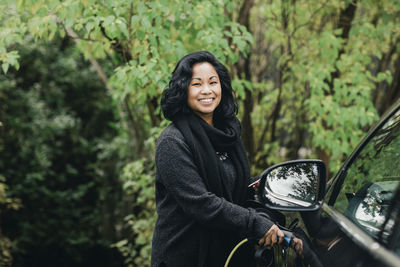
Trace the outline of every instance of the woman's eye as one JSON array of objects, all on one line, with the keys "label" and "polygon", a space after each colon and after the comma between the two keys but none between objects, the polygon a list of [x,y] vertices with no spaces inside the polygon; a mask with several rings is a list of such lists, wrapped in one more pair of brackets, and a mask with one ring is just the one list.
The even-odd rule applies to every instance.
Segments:
[{"label": "woman's eye", "polygon": [[200,83],[195,83],[193,84],[191,85],[193,86],[200,86]]},{"label": "woman's eye", "polygon": [[214,81],[209,84],[218,84],[216,83],[218,82]]}]

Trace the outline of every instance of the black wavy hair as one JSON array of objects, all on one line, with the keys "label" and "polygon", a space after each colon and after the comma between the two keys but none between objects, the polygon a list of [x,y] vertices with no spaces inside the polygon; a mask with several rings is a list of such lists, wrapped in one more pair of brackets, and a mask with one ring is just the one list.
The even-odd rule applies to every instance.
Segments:
[{"label": "black wavy hair", "polygon": [[215,121],[221,121],[225,119],[234,117],[237,114],[238,106],[234,96],[228,71],[226,67],[216,59],[216,57],[211,53],[207,51],[199,51],[189,54],[180,59],[173,72],[168,88],[163,91],[161,102],[161,108],[165,118],[168,120],[173,121],[185,114],[188,114],[192,112],[187,103],[188,90],[192,77],[192,69],[194,64],[206,62],[210,63],[215,69],[219,77],[221,85],[221,101],[217,108],[215,109],[213,119]]}]

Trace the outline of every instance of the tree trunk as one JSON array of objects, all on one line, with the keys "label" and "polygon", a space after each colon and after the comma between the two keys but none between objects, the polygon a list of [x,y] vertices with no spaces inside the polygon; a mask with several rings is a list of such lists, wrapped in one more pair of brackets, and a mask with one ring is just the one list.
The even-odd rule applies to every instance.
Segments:
[{"label": "tree trunk", "polygon": [[[339,20],[336,29],[341,29],[342,31],[341,37],[344,41],[342,46],[338,54],[336,61],[340,60],[341,55],[344,54],[346,45],[349,37],[349,33],[351,29],[352,23],[355,16],[357,5],[357,0],[355,0],[348,4],[347,7],[340,12]],[[331,73],[331,79],[329,83],[330,92],[325,94],[330,95],[334,95],[334,80],[340,77],[340,71],[335,67],[335,71]],[[327,166],[329,166],[330,158],[330,154],[323,150],[319,148],[317,150],[318,157],[322,159]],[[329,131],[329,128],[324,120],[323,122],[323,126],[325,130]]]},{"label": "tree trunk", "polygon": [[[245,88],[244,110],[242,120],[242,139],[246,150],[248,154],[248,158],[251,165],[254,161],[254,138],[253,127],[251,118],[251,114],[253,109],[253,98],[252,93],[249,88]],[[241,78],[250,81],[251,79],[250,64],[250,60],[251,54],[249,53],[245,59],[242,55],[235,66],[237,75]],[[239,12],[238,23],[246,27],[249,32],[251,32],[250,27],[250,20],[249,22],[251,8],[252,8],[254,4],[254,0],[245,0],[242,5]]]},{"label": "tree trunk", "polygon": [[[382,115],[385,110],[386,103],[385,98],[391,94],[387,94],[387,90],[390,92],[394,85],[395,88],[396,78],[397,80],[399,73],[396,74],[396,69],[399,63],[396,61],[392,75],[395,75],[393,81],[391,85],[388,84],[387,81],[377,82],[375,85],[375,89],[372,93],[372,100],[377,111],[379,115]],[[397,45],[400,40],[398,37],[396,40],[391,43],[391,48],[388,52],[384,54],[382,60],[379,61],[378,66],[375,73],[372,74],[376,75],[377,73],[384,72],[391,68],[392,59],[396,52]]]},{"label": "tree trunk", "polygon": [[[344,49],[348,39],[350,30],[351,30],[351,25],[354,18],[357,6],[357,0],[356,0],[352,2],[343,10],[340,13],[338,24],[336,28],[342,30],[341,38],[345,41],[343,45],[339,51],[338,56],[336,60],[337,61],[339,60],[342,54],[344,54],[345,50],[346,49]],[[329,84],[331,94],[333,95],[334,91],[334,79],[338,78],[340,75],[339,69],[335,68],[335,70],[331,75],[331,80]]]},{"label": "tree trunk", "polygon": [[382,109],[378,110],[380,115],[382,115],[394,102],[400,98],[400,52],[398,55],[397,53],[397,58],[394,65],[394,71],[392,75],[393,76],[393,80],[389,88],[388,87],[388,92],[386,93],[382,102],[381,108]]}]

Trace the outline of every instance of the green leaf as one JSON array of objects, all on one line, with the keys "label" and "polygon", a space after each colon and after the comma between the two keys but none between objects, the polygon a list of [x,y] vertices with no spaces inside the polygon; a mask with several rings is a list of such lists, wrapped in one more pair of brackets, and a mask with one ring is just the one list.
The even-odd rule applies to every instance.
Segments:
[{"label": "green leaf", "polygon": [[115,18],[114,16],[109,16],[105,18],[103,22],[103,26],[106,27],[109,25],[114,22]]},{"label": "green leaf", "polygon": [[126,38],[129,38],[129,33],[125,23],[123,23],[123,22],[119,20],[116,22],[119,28],[122,32]]},{"label": "green leaf", "polygon": [[8,73],[7,72],[9,68],[9,64],[7,63],[3,63],[2,65],[2,69],[4,73]]},{"label": "green leaf", "polygon": [[141,30],[143,29],[138,29],[136,33],[136,35],[138,39],[138,40],[143,41],[145,37],[145,31]]},{"label": "green leaf", "polygon": [[85,26],[85,28],[87,32],[91,32],[92,29],[96,26],[95,22],[92,21],[88,22]]},{"label": "green leaf", "polygon": [[151,26],[151,24],[148,18],[147,17],[143,17],[141,21],[142,26],[147,29],[149,29]]},{"label": "green leaf", "polygon": [[133,15],[131,18],[131,26],[132,28],[136,27],[140,20],[140,17],[137,15]]},{"label": "green leaf", "polygon": [[377,74],[377,78],[378,82],[380,82],[386,79],[386,74],[381,72]]},{"label": "green leaf", "polygon": [[138,9],[138,14],[143,14],[145,13],[147,9],[144,3],[143,2],[139,2],[137,9]]}]

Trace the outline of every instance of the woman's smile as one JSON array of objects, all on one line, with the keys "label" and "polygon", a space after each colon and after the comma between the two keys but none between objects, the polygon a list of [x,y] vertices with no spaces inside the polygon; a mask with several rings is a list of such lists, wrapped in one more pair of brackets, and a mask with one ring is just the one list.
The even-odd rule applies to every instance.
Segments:
[{"label": "woman's smile", "polygon": [[191,81],[188,90],[188,106],[199,116],[209,124],[212,125],[213,114],[215,110],[218,106],[221,100],[221,86],[218,74],[215,69],[209,62],[204,62],[193,65],[192,72],[193,72]]},{"label": "woman's smile", "polygon": [[212,98],[207,98],[205,99],[200,99],[199,101],[204,104],[211,104],[214,99]]}]

